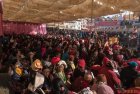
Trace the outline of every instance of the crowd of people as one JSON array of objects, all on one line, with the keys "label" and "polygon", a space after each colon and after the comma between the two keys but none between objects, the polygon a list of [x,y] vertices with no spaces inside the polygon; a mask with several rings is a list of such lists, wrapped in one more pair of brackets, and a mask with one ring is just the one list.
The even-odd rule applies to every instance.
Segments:
[{"label": "crowd of people", "polygon": [[140,63],[139,56],[140,50],[131,50],[126,46],[122,46],[119,41],[112,44],[108,43],[108,36],[110,35],[104,32],[100,33],[96,32],[79,34],[79,32],[68,32],[62,31],[64,32],[48,32],[47,35],[38,36],[32,35],[26,35],[22,34],[18,35],[13,34],[11,35],[5,35],[0,38],[0,72],[6,72],[11,77],[9,82],[11,90],[16,94],[140,94]]}]

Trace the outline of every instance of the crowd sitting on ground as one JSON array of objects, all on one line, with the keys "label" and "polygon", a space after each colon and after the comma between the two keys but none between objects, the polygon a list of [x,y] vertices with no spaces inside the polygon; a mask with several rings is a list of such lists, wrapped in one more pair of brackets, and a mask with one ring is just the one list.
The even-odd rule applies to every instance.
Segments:
[{"label": "crowd sitting on ground", "polygon": [[0,38],[0,72],[6,72],[9,74],[10,78],[9,84],[12,91],[16,94],[140,94],[140,63],[139,59],[138,50],[130,51],[126,46],[121,46],[118,41],[117,43],[109,44],[107,35],[103,36],[97,33],[90,33],[84,36],[82,35],[79,36],[77,32],[66,32],[58,33],[54,32],[50,32],[43,36],[27,35],[14,35],[16,34],[9,35],[5,35]]}]

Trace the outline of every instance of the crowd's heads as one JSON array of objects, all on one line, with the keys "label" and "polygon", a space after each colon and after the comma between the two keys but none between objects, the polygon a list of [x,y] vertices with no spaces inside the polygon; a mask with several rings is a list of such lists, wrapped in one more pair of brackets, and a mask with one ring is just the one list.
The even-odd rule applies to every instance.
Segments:
[{"label": "crowd's heads", "polygon": [[118,61],[122,61],[124,58],[124,56],[122,55],[117,55],[117,59]]},{"label": "crowd's heads", "polygon": [[43,73],[45,77],[48,77],[49,76],[51,71],[49,67],[44,67],[43,69]]},{"label": "crowd's heads", "polygon": [[36,52],[29,52],[29,57],[32,58],[34,57],[35,53]]},{"label": "crowd's heads", "polygon": [[91,82],[93,79],[92,74],[90,73],[85,73],[84,78],[86,81]]},{"label": "crowd's heads", "polygon": [[71,78],[73,74],[73,70],[69,67],[68,67],[65,72],[66,74],[67,79],[70,79]]},{"label": "crowd's heads", "polygon": [[138,65],[136,62],[132,61],[127,64],[132,68],[136,68]]},{"label": "crowd's heads", "polygon": [[16,74],[20,76],[22,76],[23,72],[23,69],[18,67],[15,69]]},{"label": "crowd's heads", "polygon": [[60,60],[57,65],[59,66],[64,65],[65,68],[67,68],[67,65],[65,61],[64,60]]},{"label": "crowd's heads", "polygon": [[109,47],[110,48],[105,48],[104,50],[104,54],[109,58],[111,59],[113,55],[113,52],[111,48]]},{"label": "crowd's heads", "polygon": [[57,72],[64,72],[64,71],[67,67],[67,65],[65,61],[61,60],[56,64],[55,68]]},{"label": "crowd's heads", "polygon": [[84,59],[80,59],[78,62],[78,68],[82,71],[84,71],[86,66],[86,63]]},{"label": "crowd's heads", "polygon": [[97,83],[102,82],[107,82],[106,76],[103,74],[99,74],[97,77]]},{"label": "crowd's heads", "polygon": [[113,50],[118,50],[122,49],[122,46],[118,45],[114,45]]},{"label": "crowd's heads", "polygon": [[106,66],[106,64],[111,60],[109,58],[105,57],[103,59],[103,65]]},{"label": "crowd's heads", "polygon": [[51,61],[52,65],[56,65],[60,60],[60,57],[53,57]]},{"label": "crowd's heads", "polygon": [[80,59],[78,62],[78,66],[83,67],[85,67],[86,63],[84,59]]},{"label": "crowd's heads", "polygon": [[112,60],[111,60],[106,57],[104,57],[103,62],[103,66],[108,68],[113,69],[114,67]]},{"label": "crowd's heads", "polygon": [[38,59],[37,59],[32,63],[31,67],[33,71],[38,71],[43,68],[43,66],[40,60]]},{"label": "crowd's heads", "polygon": [[69,59],[70,61],[74,61],[74,55],[69,55]]},{"label": "crowd's heads", "polygon": [[106,67],[110,69],[114,69],[115,67],[113,63],[115,63],[113,61],[109,61],[106,65]]}]

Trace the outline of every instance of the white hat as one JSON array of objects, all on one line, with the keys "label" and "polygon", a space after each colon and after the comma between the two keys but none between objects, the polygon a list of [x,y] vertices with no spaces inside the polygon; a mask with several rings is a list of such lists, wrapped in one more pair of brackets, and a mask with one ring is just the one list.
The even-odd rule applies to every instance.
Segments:
[{"label": "white hat", "polygon": [[64,60],[60,60],[58,63],[59,66],[62,65],[66,66],[64,67],[67,68],[67,65],[65,61]]}]

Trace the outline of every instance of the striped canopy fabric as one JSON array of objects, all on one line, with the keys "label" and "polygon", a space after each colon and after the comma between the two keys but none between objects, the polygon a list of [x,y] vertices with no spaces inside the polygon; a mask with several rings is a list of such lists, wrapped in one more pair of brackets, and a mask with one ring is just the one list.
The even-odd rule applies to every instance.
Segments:
[{"label": "striped canopy fabric", "polygon": [[14,21],[30,22],[41,23],[59,22],[63,22],[68,21],[75,20],[79,18],[92,17],[97,17],[112,14],[119,13],[123,10],[133,11],[135,12],[140,10],[139,3],[140,5],[140,0],[3,0],[3,20]]}]

